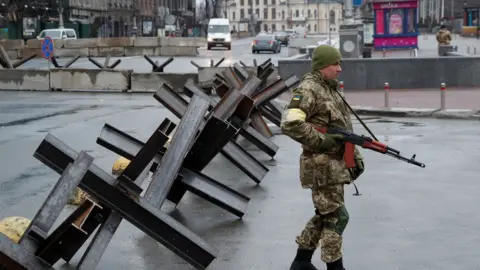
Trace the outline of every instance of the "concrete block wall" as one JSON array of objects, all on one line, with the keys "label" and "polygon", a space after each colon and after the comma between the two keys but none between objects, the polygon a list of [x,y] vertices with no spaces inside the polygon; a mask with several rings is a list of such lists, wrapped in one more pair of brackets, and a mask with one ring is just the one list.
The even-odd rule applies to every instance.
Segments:
[{"label": "concrete block wall", "polygon": [[[357,90],[366,89],[383,89],[384,83],[387,81],[392,89],[406,89],[439,88],[441,83],[445,83],[450,87],[480,87],[480,57],[467,57],[451,56],[453,57],[429,58],[397,58],[375,59],[347,59],[343,60],[342,68],[343,70],[339,79],[344,81],[346,90],[353,89]],[[278,73],[283,77],[293,74],[300,78],[305,74],[311,70],[311,60],[299,59],[301,60],[278,60]]]},{"label": "concrete block wall", "polygon": [[[73,57],[79,55],[82,57],[104,57],[109,54],[113,57],[146,55],[157,56],[194,56],[198,55],[197,47],[207,46],[204,38],[160,37],[127,37],[125,38],[92,38],[72,40],[54,40],[54,45],[55,49],[54,54],[57,57]],[[0,41],[0,45],[2,45],[11,59],[20,59],[35,54],[39,57],[42,57],[41,50],[41,41],[36,39],[30,39],[25,45],[23,40],[8,40]]]}]

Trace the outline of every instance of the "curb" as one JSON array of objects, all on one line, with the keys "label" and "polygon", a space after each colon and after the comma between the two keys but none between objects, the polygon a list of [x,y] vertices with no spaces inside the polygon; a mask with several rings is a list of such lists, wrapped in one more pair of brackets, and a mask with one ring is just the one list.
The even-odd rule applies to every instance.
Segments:
[{"label": "curb", "polygon": [[445,110],[437,109],[423,108],[419,109],[413,108],[376,108],[370,107],[352,106],[356,113],[360,115],[370,115],[392,117],[413,117],[426,118],[447,119],[470,120],[480,120],[480,110],[458,109],[449,109]]}]

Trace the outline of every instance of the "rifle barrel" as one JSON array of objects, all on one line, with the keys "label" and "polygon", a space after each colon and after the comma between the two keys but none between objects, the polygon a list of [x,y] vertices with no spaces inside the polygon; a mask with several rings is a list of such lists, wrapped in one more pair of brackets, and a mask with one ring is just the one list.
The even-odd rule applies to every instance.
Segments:
[{"label": "rifle barrel", "polygon": [[409,159],[400,155],[395,153],[387,152],[386,154],[398,159],[414,165],[418,166],[422,168],[424,168],[426,167],[424,163],[419,162],[414,159],[415,155],[411,158]]}]

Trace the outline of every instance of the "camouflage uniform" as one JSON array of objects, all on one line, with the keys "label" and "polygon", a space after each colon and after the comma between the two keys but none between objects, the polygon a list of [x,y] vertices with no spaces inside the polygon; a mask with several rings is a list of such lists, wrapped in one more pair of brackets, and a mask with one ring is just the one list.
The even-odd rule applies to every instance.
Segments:
[{"label": "camouflage uniform", "polygon": [[[314,250],[321,244],[321,259],[326,263],[330,263],[342,258],[342,234],[348,222],[349,216],[344,204],[344,184],[350,184],[353,180],[351,175],[343,160],[344,144],[335,145],[329,152],[318,152],[319,148],[326,136],[314,128],[317,127],[331,127],[349,131],[353,131],[349,110],[338,94],[343,95],[338,89],[338,81],[325,79],[319,72],[314,71],[303,76],[301,84],[293,92],[292,98],[282,117],[281,127],[284,134],[302,144],[303,152],[300,157],[300,181],[303,188],[311,190],[316,215],[309,220],[304,229],[296,239],[300,249]],[[362,159],[360,152],[355,148],[355,159]]]},{"label": "camouflage uniform", "polygon": [[436,35],[436,39],[439,45],[450,45],[451,40],[452,40],[450,31],[449,30],[445,28],[441,28],[437,33]]}]

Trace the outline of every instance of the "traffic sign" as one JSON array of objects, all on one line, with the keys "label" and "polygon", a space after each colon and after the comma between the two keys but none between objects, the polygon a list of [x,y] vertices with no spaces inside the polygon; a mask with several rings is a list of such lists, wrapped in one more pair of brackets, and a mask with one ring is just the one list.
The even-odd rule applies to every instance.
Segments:
[{"label": "traffic sign", "polygon": [[42,41],[41,47],[42,55],[45,59],[51,59],[54,53],[54,44],[53,40],[49,37],[47,35]]}]

